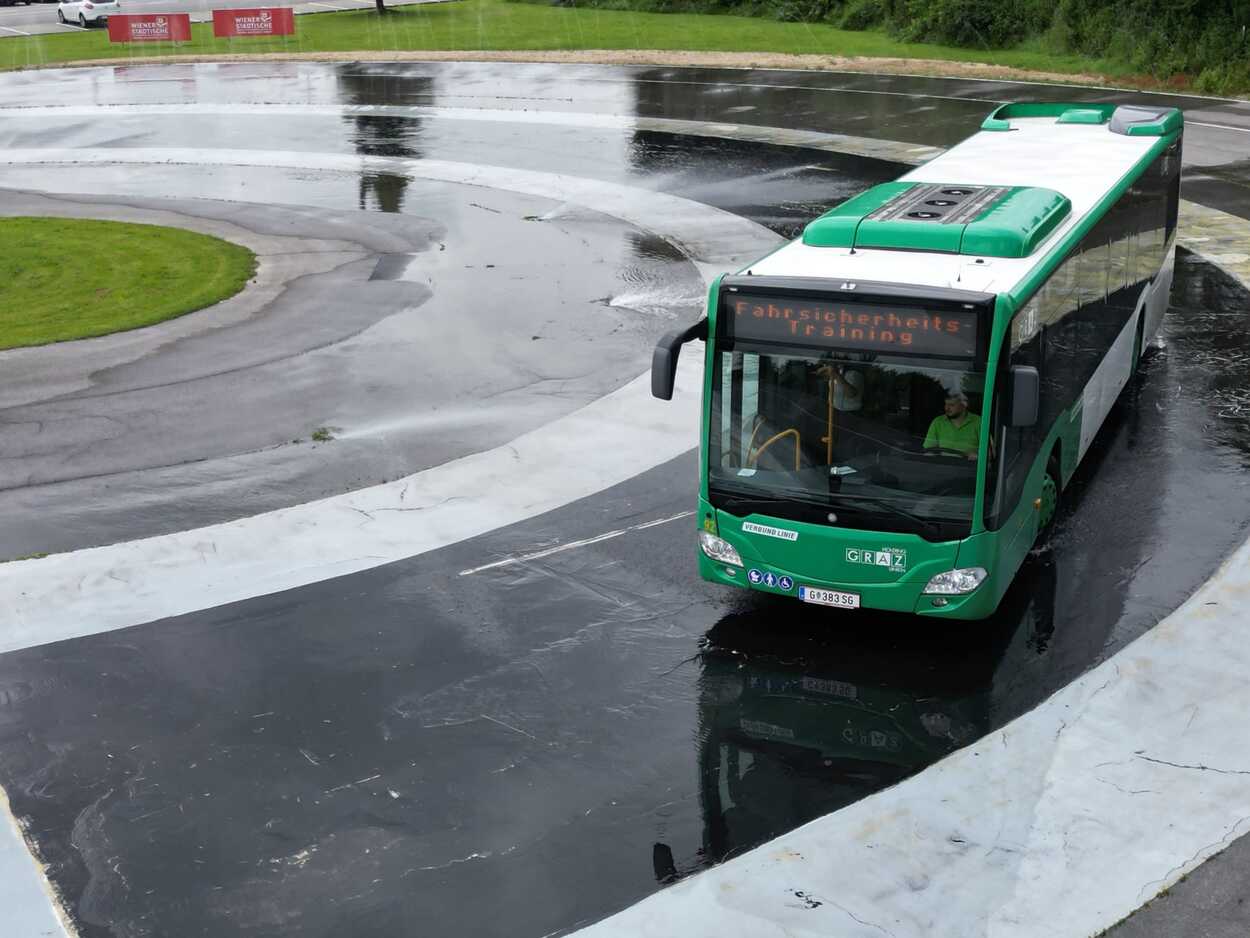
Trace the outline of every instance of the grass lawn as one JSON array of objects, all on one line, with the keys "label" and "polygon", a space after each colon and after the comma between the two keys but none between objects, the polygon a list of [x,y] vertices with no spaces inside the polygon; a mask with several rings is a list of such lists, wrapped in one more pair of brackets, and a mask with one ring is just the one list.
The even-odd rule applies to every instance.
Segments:
[{"label": "grass lawn", "polygon": [[787,23],[759,18],[714,15],[662,14],[558,7],[501,0],[458,0],[446,3],[395,8],[383,18],[370,9],[298,17],[295,38],[214,39],[209,24],[192,24],[193,41],[181,44],[153,43],[111,45],[104,30],[0,40],[0,68],[16,68],[75,60],[177,54],[442,50],[543,50],[624,49],[800,53],[849,56],[896,57],[975,62],[1062,73],[1116,72],[1112,65],[1072,56],[1054,56],[1037,46],[1008,50],[980,50],[895,41],[882,32],[854,32],[817,24]]},{"label": "grass lawn", "polygon": [[213,237],[176,229],[105,221],[17,217],[0,220],[0,350],[109,334],[152,324],[209,306],[240,291],[255,270],[255,257],[249,250]]}]

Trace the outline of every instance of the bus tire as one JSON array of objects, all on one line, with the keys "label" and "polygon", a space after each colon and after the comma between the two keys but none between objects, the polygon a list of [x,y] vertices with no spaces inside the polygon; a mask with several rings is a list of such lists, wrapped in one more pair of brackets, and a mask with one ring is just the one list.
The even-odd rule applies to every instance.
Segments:
[{"label": "bus tire", "polygon": [[1052,474],[1048,471],[1044,478],[1040,497],[1041,503],[1039,510],[1039,530],[1044,531],[1052,524],[1058,503],[1058,485]]},{"label": "bus tire", "polygon": [[1058,452],[1054,452],[1049,460],[1039,496],[1038,519],[1038,540],[1042,539],[1052,526],[1059,502],[1060,494],[1060,473]]},{"label": "bus tire", "polygon": [[1140,368],[1141,360],[1144,350],[1144,334],[1146,310],[1143,309],[1136,332],[1133,353],[1133,359],[1131,372],[1131,376],[1136,376]]}]

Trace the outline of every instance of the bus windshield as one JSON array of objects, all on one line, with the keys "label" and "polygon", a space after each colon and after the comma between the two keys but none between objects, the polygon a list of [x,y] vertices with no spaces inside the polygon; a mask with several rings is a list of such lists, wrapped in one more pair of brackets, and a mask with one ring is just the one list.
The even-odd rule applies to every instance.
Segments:
[{"label": "bus windshield", "polygon": [[917,533],[931,540],[965,537],[972,517],[985,377],[982,368],[973,362],[822,349],[781,351],[740,345],[717,353],[712,387],[709,486],[713,504],[740,515],[755,512],[828,524],[832,514],[840,526]]}]

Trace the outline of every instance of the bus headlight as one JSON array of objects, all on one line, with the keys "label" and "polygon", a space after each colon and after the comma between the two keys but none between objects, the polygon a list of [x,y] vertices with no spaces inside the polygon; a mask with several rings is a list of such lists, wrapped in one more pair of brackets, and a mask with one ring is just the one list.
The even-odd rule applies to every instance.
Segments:
[{"label": "bus headlight", "polygon": [[959,595],[970,593],[977,589],[987,576],[987,572],[983,567],[955,569],[938,574],[931,578],[924,590],[924,594]]},{"label": "bus headlight", "polygon": [[726,541],[707,531],[699,531],[699,540],[701,548],[708,557],[716,561],[737,566],[742,566],[742,560],[735,548]]}]

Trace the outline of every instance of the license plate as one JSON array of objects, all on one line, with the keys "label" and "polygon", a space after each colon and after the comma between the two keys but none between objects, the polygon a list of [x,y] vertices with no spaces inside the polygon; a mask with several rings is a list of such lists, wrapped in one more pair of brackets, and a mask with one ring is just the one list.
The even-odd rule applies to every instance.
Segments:
[{"label": "license plate", "polygon": [[801,586],[798,592],[798,597],[803,601],[810,603],[849,609],[856,609],[860,607],[860,598],[859,594],[826,589]]}]

